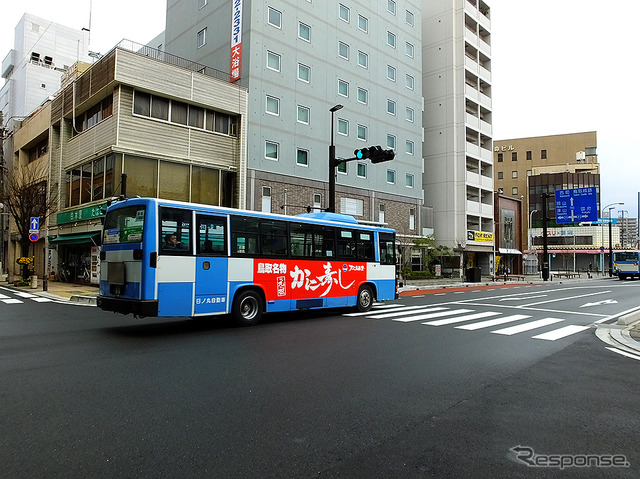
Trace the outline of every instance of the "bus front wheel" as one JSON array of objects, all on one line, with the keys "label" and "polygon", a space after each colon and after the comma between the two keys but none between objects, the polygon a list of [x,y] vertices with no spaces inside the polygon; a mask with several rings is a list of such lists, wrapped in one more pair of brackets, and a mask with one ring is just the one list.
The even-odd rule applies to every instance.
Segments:
[{"label": "bus front wheel", "polygon": [[373,304],[373,300],[374,296],[371,287],[367,285],[362,285],[359,289],[357,300],[357,307],[358,311],[362,312],[366,312],[370,310]]},{"label": "bus front wheel", "polygon": [[258,323],[263,313],[263,302],[260,294],[252,290],[247,290],[237,295],[234,301],[232,309],[232,315],[237,323],[243,326],[250,326]]}]

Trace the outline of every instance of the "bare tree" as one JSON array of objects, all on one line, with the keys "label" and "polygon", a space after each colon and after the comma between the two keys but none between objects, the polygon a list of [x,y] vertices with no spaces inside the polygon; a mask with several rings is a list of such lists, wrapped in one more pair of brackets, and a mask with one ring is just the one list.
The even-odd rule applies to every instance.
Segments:
[{"label": "bare tree", "polygon": [[[0,202],[5,204],[14,220],[18,233],[21,252],[21,256],[28,256],[30,243],[29,236],[29,223],[31,217],[39,217],[42,222],[55,210],[56,201],[48,198],[55,198],[55,195],[47,196],[47,183],[48,167],[47,163],[34,162],[21,167],[16,165],[6,179],[4,191],[0,191]],[[27,265],[23,265],[23,278],[27,278],[29,273]]]}]

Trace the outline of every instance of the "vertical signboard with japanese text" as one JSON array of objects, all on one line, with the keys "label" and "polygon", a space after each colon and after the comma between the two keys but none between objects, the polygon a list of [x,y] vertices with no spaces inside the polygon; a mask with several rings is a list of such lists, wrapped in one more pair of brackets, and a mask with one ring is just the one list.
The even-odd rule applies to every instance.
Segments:
[{"label": "vertical signboard with japanese text", "polygon": [[241,71],[241,64],[242,20],[242,14],[243,0],[232,0],[231,37],[230,73],[230,81],[233,82],[237,81],[240,77]]}]

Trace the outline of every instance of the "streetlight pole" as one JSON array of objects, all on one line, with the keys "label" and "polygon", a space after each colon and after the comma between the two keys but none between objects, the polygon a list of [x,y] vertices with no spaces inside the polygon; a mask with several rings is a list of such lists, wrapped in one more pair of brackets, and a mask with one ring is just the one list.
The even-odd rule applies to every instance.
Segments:
[{"label": "streetlight pole", "polygon": [[611,214],[611,210],[614,209],[616,205],[624,205],[624,202],[616,202],[605,206],[602,211],[604,212],[605,209],[608,209],[609,213],[608,212],[609,230],[609,276],[612,277],[612,269],[613,265],[612,256],[612,227]]},{"label": "streetlight pole", "polygon": [[334,140],[334,113],[343,108],[343,105],[338,104],[329,109],[331,116],[331,127],[329,153],[329,198],[328,205],[329,203],[328,211],[334,213],[336,212],[335,193],[336,158]]}]

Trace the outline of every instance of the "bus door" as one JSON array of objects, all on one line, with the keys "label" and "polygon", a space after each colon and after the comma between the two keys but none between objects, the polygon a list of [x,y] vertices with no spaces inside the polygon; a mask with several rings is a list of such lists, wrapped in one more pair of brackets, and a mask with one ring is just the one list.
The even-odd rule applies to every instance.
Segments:
[{"label": "bus door", "polygon": [[222,215],[202,214],[196,214],[196,264],[194,310],[194,315],[225,313],[230,310],[227,299],[228,267],[227,228],[227,217]]}]

